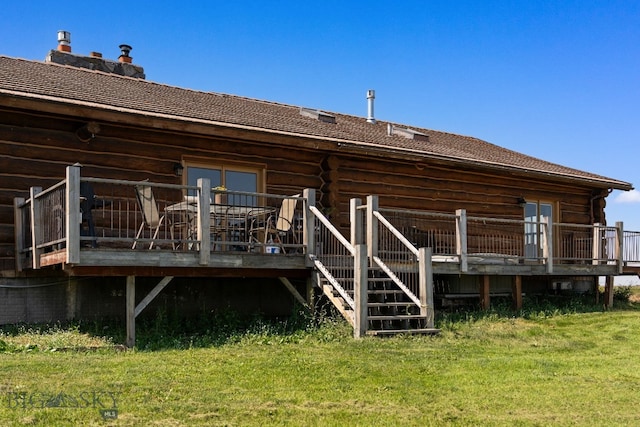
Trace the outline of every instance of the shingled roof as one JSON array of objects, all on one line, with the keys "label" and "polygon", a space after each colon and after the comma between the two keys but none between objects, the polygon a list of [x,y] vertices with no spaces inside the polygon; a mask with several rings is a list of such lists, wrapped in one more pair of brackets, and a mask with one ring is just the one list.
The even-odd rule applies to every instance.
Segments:
[{"label": "shingled roof", "polygon": [[95,108],[170,118],[182,121],[246,128],[267,132],[301,136],[376,149],[394,150],[422,158],[436,158],[483,166],[587,182],[596,186],[625,190],[633,189],[629,183],[552,163],[503,148],[476,138],[410,126],[422,137],[411,139],[398,135],[389,136],[388,125],[398,128],[409,128],[405,125],[379,121],[375,124],[366,123],[366,118],[336,113],[326,113],[335,118],[335,122],[314,119],[300,113],[300,107],[224,94],[191,90],[103,72],[61,65],[0,56],[0,105],[4,104],[6,97],[37,99]]}]

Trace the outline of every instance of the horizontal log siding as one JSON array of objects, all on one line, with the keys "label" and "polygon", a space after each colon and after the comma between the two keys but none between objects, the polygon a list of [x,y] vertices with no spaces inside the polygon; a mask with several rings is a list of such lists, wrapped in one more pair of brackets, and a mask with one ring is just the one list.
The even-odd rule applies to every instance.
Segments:
[{"label": "horizontal log siding", "polygon": [[[13,197],[28,197],[30,186],[48,187],[64,179],[66,166],[79,162],[84,165],[82,175],[91,177],[136,180],[148,179],[160,183],[180,184],[182,178],[176,177],[172,166],[186,157],[216,164],[232,162],[267,166],[267,192],[277,194],[299,194],[305,188],[320,188],[322,184],[321,176],[321,164],[324,154],[306,149],[294,150],[267,144],[258,144],[237,139],[225,139],[183,135],[155,130],[129,128],[100,123],[101,130],[94,140],[85,143],[78,140],[74,132],[83,122],[45,116],[23,115],[0,110],[3,115],[0,127],[0,270],[8,271],[14,269],[14,230]],[[96,194],[107,194],[96,185]]]},{"label": "horizontal log siding", "polygon": [[348,227],[349,198],[356,197],[363,199],[370,194],[378,194],[380,198],[379,205],[383,207],[418,209],[452,213],[457,209],[465,208],[470,216],[488,216],[512,219],[523,219],[523,210],[517,203],[518,197],[522,196],[529,200],[540,200],[558,203],[560,214],[560,222],[590,224],[590,205],[591,189],[555,183],[551,181],[532,180],[512,175],[502,177],[492,176],[482,172],[462,169],[451,170],[422,163],[418,166],[398,162],[348,158],[342,156],[332,163],[339,168],[330,175],[340,181],[331,183],[337,187],[338,203],[334,208],[334,217],[339,217],[341,227]]},{"label": "horizontal log siding", "polygon": [[[74,131],[87,122],[48,114],[36,115],[0,110],[2,121],[0,125],[0,270],[13,270],[13,196],[27,197],[29,186],[47,187],[64,178],[66,166],[78,162],[84,165],[82,174],[91,177],[153,181],[163,183],[180,184],[182,179],[173,174],[173,164],[186,157],[217,163],[232,162],[266,165],[267,192],[279,194],[297,194],[304,188],[316,188],[321,207],[346,231],[349,225],[349,199],[355,196],[364,200],[368,194],[379,194],[382,207],[421,209],[451,213],[463,207],[471,215],[521,219],[523,211],[516,201],[521,196],[530,199],[558,202],[561,222],[589,224],[591,219],[591,189],[547,180],[532,180],[507,171],[501,176],[458,166],[449,169],[442,161],[411,163],[377,157],[365,158],[339,153],[328,153],[308,139],[297,139],[255,133],[255,140],[247,141],[248,132],[231,129],[210,129],[223,137],[205,136],[164,130],[166,123],[161,120],[140,120],[152,124],[155,128],[139,128],[100,122],[101,130],[97,137],[87,143],[78,140]],[[199,127],[184,125],[185,130]]]}]

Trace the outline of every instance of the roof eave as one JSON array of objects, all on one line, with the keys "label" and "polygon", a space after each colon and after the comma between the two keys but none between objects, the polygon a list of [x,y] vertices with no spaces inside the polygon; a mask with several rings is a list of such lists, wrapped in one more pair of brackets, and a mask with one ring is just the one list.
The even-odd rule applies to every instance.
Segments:
[{"label": "roof eave", "polygon": [[134,109],[59,97],[0,89],[0,95],[36,101],[43,101],[60,104],[66,104],[138,116],[157,118],[210,126],[223,127],[254,132],[258,132],[328,142],[335,145],[335,151],[374,151],[386,155],[393,155],[404,158],[408,156],[413,157],[416,161],[430,159],[494,170],[499,170],[532,176],[550,178],[585,184],[593,185],[599,188],[607,188],[625,191],[633,190],[632,184],[627,182],[603,178],[604,179],[591,178],[562,174],[541,170],[534,170],[527,168],[473,159],[435,154],[415,149],[400,147],[386,147],[379,144],[285,131],[241,124],[195,118],[171,114],[142,111]]}]

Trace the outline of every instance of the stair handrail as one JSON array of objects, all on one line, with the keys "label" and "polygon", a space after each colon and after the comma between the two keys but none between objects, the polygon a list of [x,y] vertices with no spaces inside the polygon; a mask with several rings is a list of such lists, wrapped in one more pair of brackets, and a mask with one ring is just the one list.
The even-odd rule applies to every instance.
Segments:
[{"label": "stair handrail", "polygon": [[340,242],[352,255],[355,255],[355,247],[346,239],[320,211],[314,206],[309,206],[309,210],[313,213],[315,217],[319,219],[327,228]]},{"label": "stair handrail", "polygon": [[373,211],[373,214],[393,235],[417,257],[419,257],[419,250],[394,226],[378,211]]},{"label": "stair handrail", "polygon": [[402,291],[418,306],[421,306],[421,301],[396,275],[379,257],[375,256],[374,255],[373,260]]},{"label": "stair handrail", "polygon": [[377,264],[398,287],[405,293],[407,297],[423,311],[425,310],[421,301],[420,295],[416,295],[378,255],[378,245],[379,247],[377,228],[373,222],[379,222],[397,239],[401,242],[404,247],[415,257],[415,263],[416,271],[420,276],[420,252],[394,225],[390,223],[378,209],[378,200],[377,196],[367,196],[367,208],[370,212],[368,213],[369,219],[367,224],[368,232],[368,239],[372,240],[368,243],[371,262]]},{"label": "stair handrail", "polygon": [[[308,250],[309,257],[319,272],[321,272],[348,305],[355,311],[355,301],[348,293],[331,272],[327,265],[326,267],[310,247]],[[348,251],[353,259],[354,265],[355,266],[356,249],[315,206],[309,204],[308,208],[309,212],[323,224],[326,228]]]}]

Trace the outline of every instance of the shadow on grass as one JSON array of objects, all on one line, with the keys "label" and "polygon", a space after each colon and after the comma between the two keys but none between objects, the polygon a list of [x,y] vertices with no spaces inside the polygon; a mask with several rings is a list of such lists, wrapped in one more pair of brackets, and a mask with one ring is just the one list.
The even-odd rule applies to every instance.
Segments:
[{"label": "shadow on grass", "polygon": [[[352,329],[333,308],[325,305],[318,308],[314,317],[308,314],[298,306],[291,315],[280,318],[267,318],[258,314],[244,316],[230,309],[203,313],[188,318],[161,308],[152,316],[146,316],[136,320],[136,350],[141,351],[155,351],[215,347],[236,343],[281,343],[311,340],[323,342],[351,340]],[[126,325],[123,319],[100,319],[91,321],[76,321],[65,323],[27,325],[23,324],[0,326],[0,352],[27,351],[86,350],[121,348],[126,339]],[[595,304],[595,295],[569,296],[546,295],[534,297],[529,295],[523,299],[523,308],[517,312],[512,310],[510,298],[493,298],[490,310],[481,310],[477,304],[448,310],[436,310],[435,328],[445,328],[458,322],[471,323],[478,321],[511,319],[515,318],[536,319],[579,313],[589,313],[606,311],[602,304]],[[630,302],[628,291],[620,290],[614,297],[614,310],[625,310],[640,311],[640,302]],[[7,343],[11,337],[21,340],[24,344],[19,345]],[[45,342],[37,337],[53,336]],[[86,337],[84,341],[77,337]]]},{"label": "shadow on grass", "polygon": [[436,315],[436,327],[453,322],[462,321],[466,322],[493,319],[517,318],[530,319],[538,319],[570,314],[601,312],[611,310],[623,310],[640,311],[640,303],[630,301],[632,291],[626,287],[615,288],[613,308],[605,308],[604,303],[604,294],[600,294],[598,299],[599,303],[596,303],[595,294],[571,295],[545,295],[527,296],[523,298],[523,304],[521,310],[513,311],[511,298],[493,298],[490,309],[481,311],[479,303],[471,304],[453,309],[443,310],[438,311]]}]

